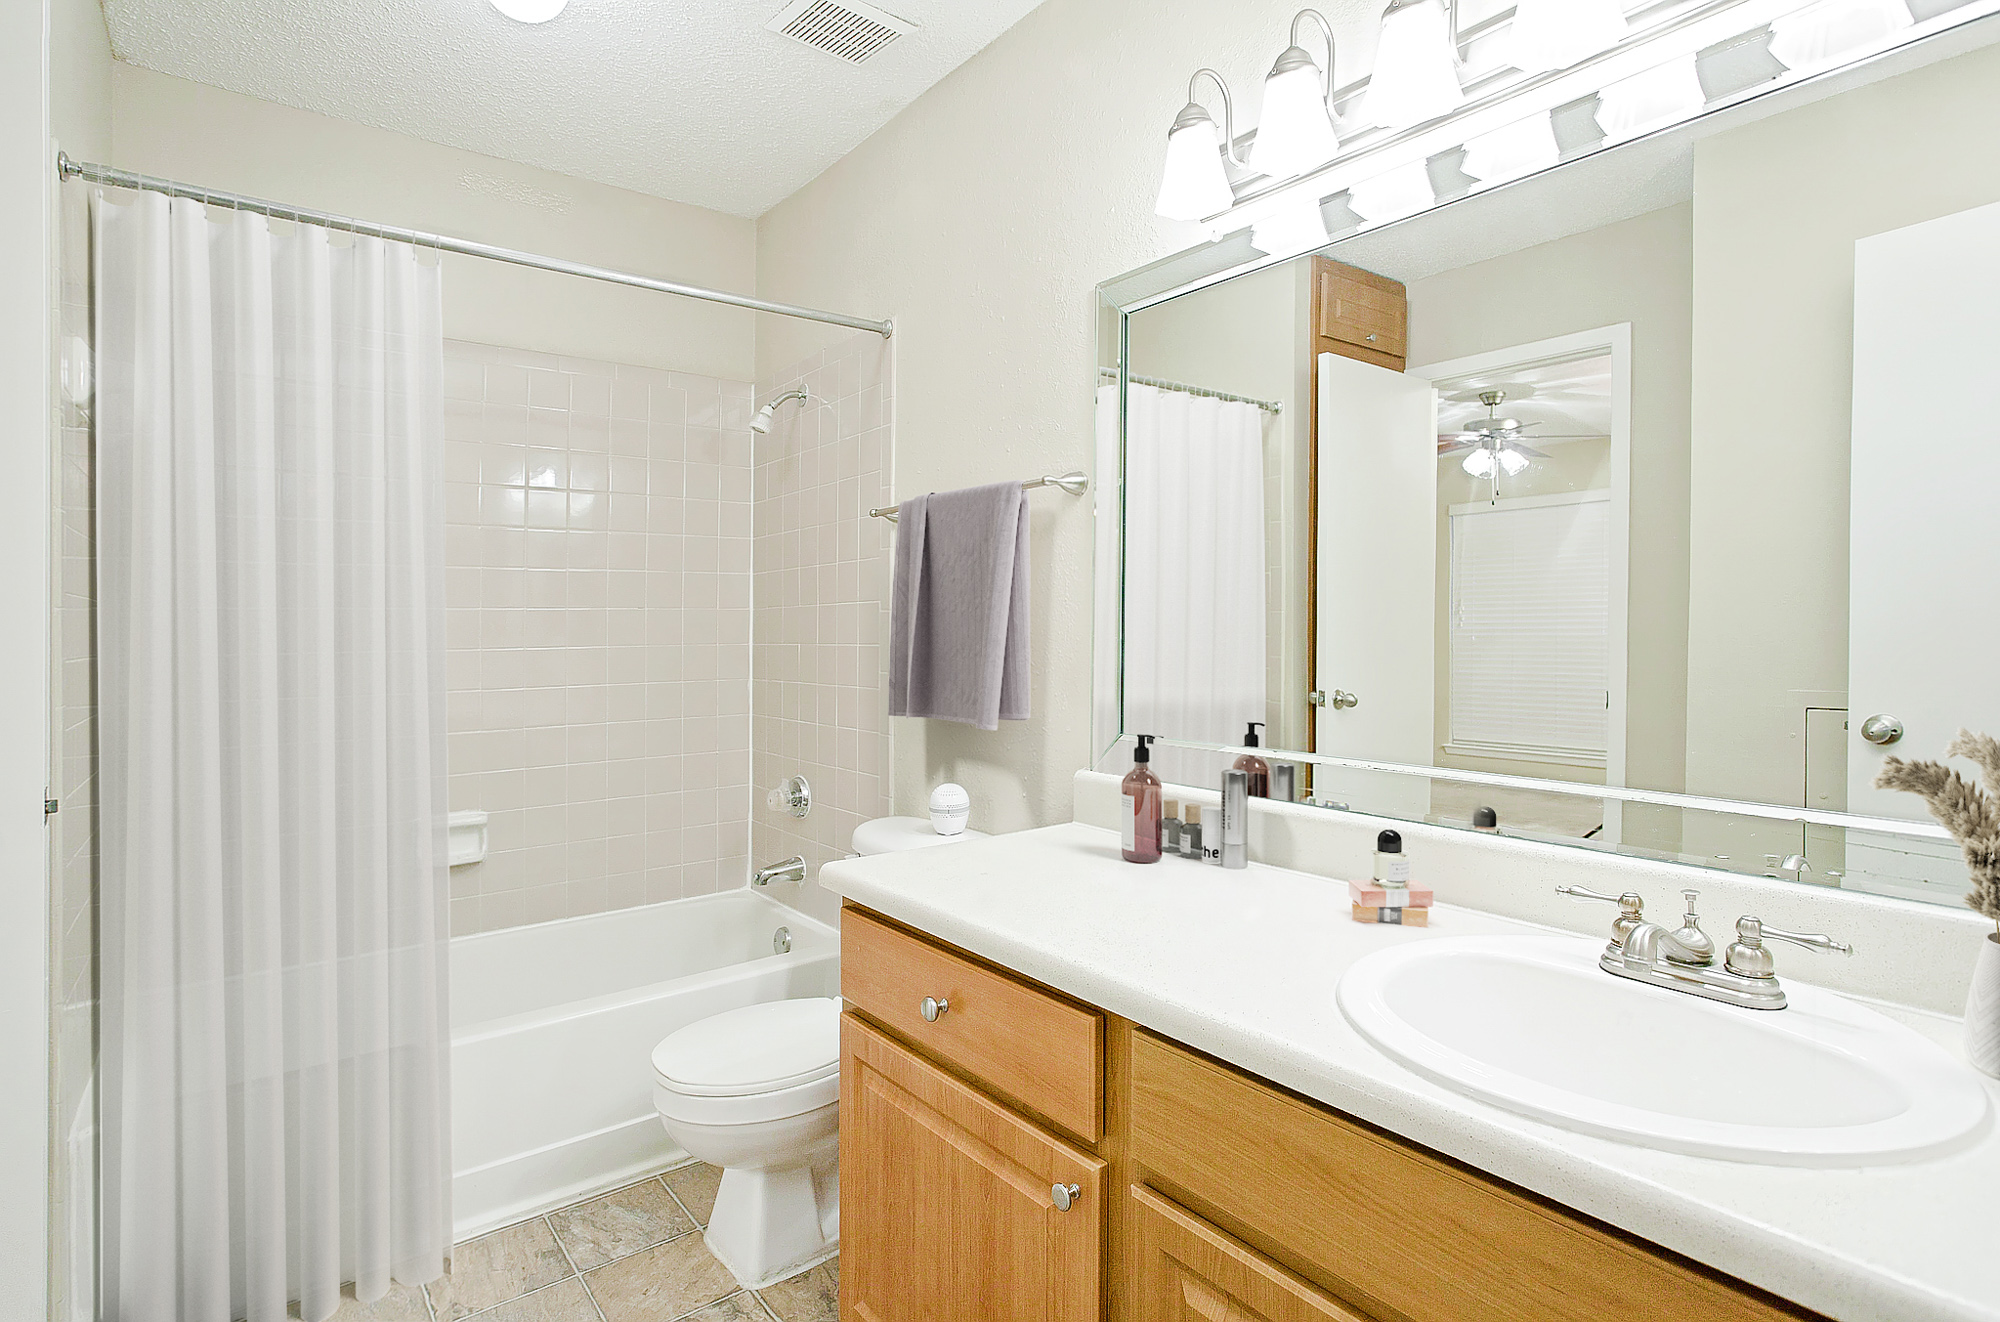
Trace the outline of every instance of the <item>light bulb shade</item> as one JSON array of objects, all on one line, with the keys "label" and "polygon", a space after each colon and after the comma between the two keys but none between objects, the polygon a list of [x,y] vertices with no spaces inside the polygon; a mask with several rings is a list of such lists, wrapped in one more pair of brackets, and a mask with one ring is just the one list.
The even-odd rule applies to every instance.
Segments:
[{"label": "light bulb shade", "polygon": [[1510,446],[1503,446],[1498,450],[1497,459],[1506,476],[1517,476],[1531,464],[1528,457]]},{"label": "light bulb shade", "polygon": [[1419,213],[1434,205],[1436,198],[1425,161],[1415,161],[1350,186],[1348,206],[1368,224],[1378,225]]},{"label": "light bulb shade", "polygon": [[1629,31],[1619,0],[1519,0],[1511,23],[1498,48],[1501,60],[1524,72],[1535,73],[1564,69],[1617,44]]},{"label": "light bulb shade", "polygon": [[1252,227],[1250,241],[1253,247],[1271,257],[1290,257],[1325,246],[1331,240],[1318,202],[1304,201],[1257,220]]},{"label": "light bulb shade", "polygon": [[1475,190],[1524,177],[1557,164],[1561,157],[1550,114],[1542,112],[1468,140],[1461,170],[1476,181]]},{"label": "light bulb shade", "polygon": [[1368,122],[1390,129],[1403,129],[1456,110],[1463,100],[1446,12],[1439,0],[1394,0],[1384,14],[1374,67],[1358,113]]},{"label": "light bulb shade", "polygon": [[1234,201],[1221,154],[1220,136],[1213,120],[1191,104],[1170,133],[1156,213],[1171,220],[1196,221],[1228,209]]},{"label": "light bulb shade", "polygon": [[1771,22],[1770,54],[1793,71],[1832,65],[1914,24],[1905,0],[1823,0]]},{"label": "light bulb shade", "polygon": [[1696,55],[1691,53],[1601,89],[1595,119],[1605,135],[1605,145],[1613,145],[1688,119],[1701,111],[1707,100],[1696,70]]},{"label": "light bulb shade", "polygon": [[1256,172],[1275,178],[1289,178],[1312,171],[1332,160],[1340,147],[1327,107],[1319,69],[1296,47],[1287,51],[1265,83],[1262,114],[1247,165]]},{"label": "light bulb shade", "polygon": [[568,0],[490,0],[495,8],[506,17],[525,24],[538,24],[551,20],[563,12]]},{"label": "light bulb shade", "polygon": [[1492,450],[1483,446],[1467,453],[1461,465],[1464,472],[1476,478],[1490,477],[1496,469]]}]

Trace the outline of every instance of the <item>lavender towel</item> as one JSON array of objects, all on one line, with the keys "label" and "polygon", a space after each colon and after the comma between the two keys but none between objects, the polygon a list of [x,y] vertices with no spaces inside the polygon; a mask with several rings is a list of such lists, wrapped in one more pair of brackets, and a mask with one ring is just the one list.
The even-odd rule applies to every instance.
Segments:
[{"label": "lavender towel", "polygon": [[993,731],[1001,719],[1024,720],[1029,717],[1029,535],[1025,492],[1017,481],[913,498],[899,506],[891,599],[890,715],[945,719]]}]

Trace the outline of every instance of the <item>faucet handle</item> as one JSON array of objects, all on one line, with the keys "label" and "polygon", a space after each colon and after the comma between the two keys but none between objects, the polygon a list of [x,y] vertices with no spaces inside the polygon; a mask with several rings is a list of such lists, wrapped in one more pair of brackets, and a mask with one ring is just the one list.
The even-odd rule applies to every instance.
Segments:
[{"label": "faucet handle", "polygon": [[1577,898],[1618,904],[1620,908],[1620,915],[1613,923],[1611,945],[1622,949],[1627,938],[1643,921],[1643,898],[1634,891],[1615,896],[1576,886],[1557,886],[1556,893]]},{"label": "faucet handle", "polygon": [[1728,947],[1725,959],[1726,970],[1744,977],[1769,978],[1775,975],[1774,959],[1762,944],[1765,938],[1777,939],[1822,953],[1853,954],[1853,947],[1824,934],[1798,934],[1770,927],[1754,916],[1745,915],[1737,923],[1737,940]]},{"label": "faucet handle", "polygon": [[1666,958],[1675,963],[1692,967],[1708,967],[1714,963],[1715,943],[1700,927],[1697,909],[1699,890],[1687,888],[1680,891],[1687,904],[1681,927],[1670,935],[1675,939],[1665,947]]}]

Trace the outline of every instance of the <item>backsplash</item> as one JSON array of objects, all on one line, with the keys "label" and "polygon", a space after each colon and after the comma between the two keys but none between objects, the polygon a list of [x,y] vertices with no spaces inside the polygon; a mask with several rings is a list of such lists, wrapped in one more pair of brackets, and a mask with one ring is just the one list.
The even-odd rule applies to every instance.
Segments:
[{"label": "backsplash", "polygon": [[452,341],[446,344],[445,409],[450,806],[491,814],[486,861],[452,869],[451,920],[455,935],[704,894],[744,883],[749,854],[752,487],[749,383]]},{"label": "backsplash", "polygon": [[[894,525],[868,516],[868,509],[891,504],[893,376],[891,343],[866,333],[831,347],[758,384],[761,400],[804,385],[816,402],[781,409],[769,434],[756,439],[755,657],[754,732],[756,798],[751,807],[753,858],[762,865],[799,853],[815,872],[821,862],[847,854],[856,824],[889,813],[889,722],[886,714],[888,586]],[[812,814],[802,821],[765,805],[763,794],[794,773],[806,776],[815,792]],[[824,893],[810,884],[801,895],[777,898],[810,906]]]}]

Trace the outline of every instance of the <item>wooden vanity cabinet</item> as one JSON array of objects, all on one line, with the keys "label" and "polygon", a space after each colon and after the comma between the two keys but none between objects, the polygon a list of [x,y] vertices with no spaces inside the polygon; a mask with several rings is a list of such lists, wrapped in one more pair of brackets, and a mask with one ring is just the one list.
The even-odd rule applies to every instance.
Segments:
[{"label": "wooden vanity cabinet", "polygon": [[[841,1319],[848,1322],[1598,1322],[1777,1322],[1818,1316],[1314,1103],[955,949],[850,906],[843,915]],[[924,997],[949,1003],[932,1018]]]}]

